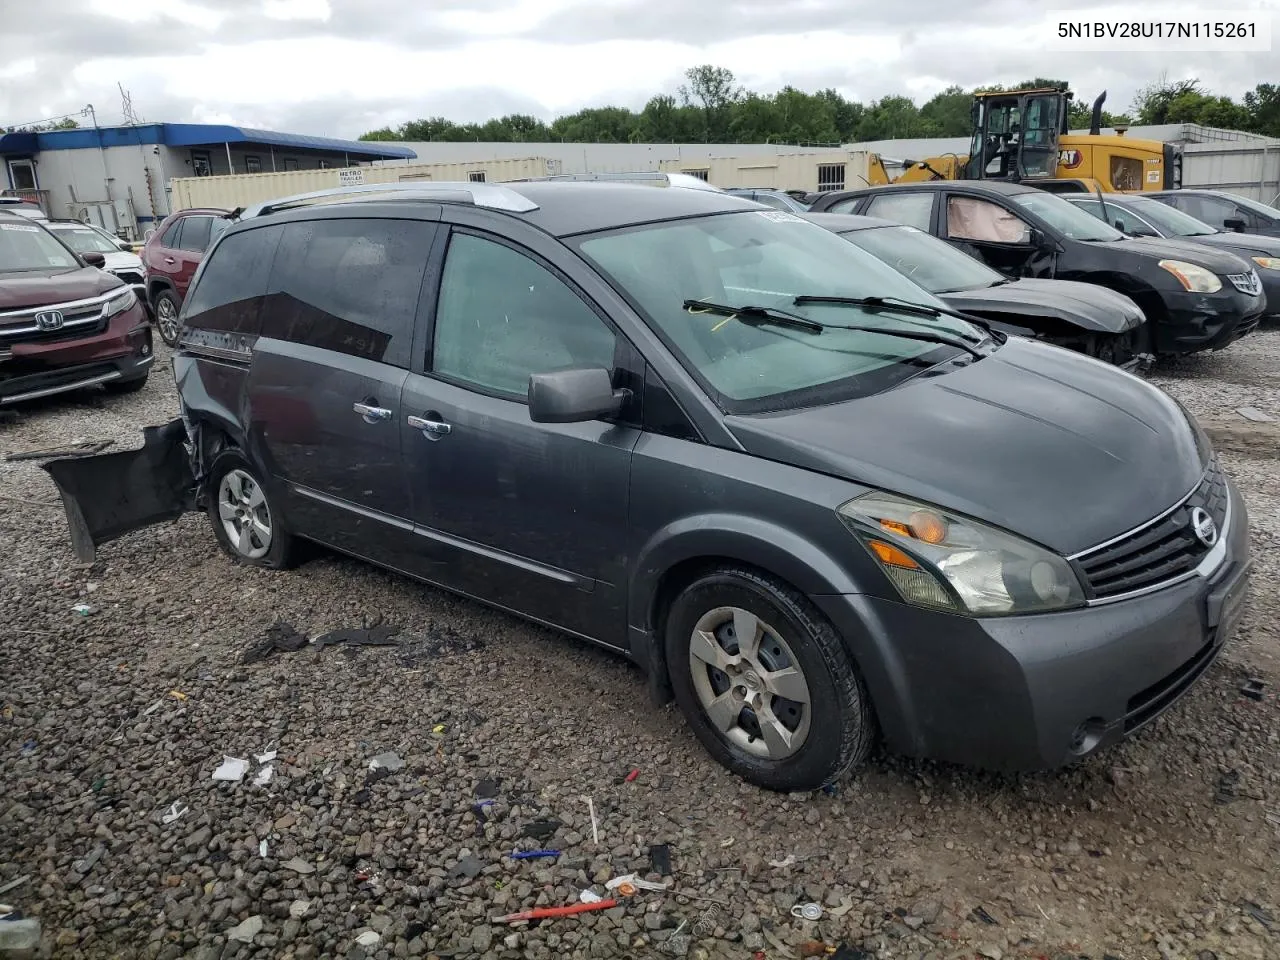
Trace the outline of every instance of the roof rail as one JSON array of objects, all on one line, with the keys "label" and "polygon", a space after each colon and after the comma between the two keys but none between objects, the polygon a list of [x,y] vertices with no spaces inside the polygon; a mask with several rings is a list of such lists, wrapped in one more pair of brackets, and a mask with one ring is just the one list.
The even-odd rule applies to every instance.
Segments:
[{"label": "roof rail", "polygon": [[520,182],[588,181],[658,183],[670,187],[676,187],[714,192],[725,192],[720,188],[712,185],[701,178],[690,174],[645,171],[628,173],[588,173],[564,174],[530,178]]},{"label": "roof rail", "polygon": [[442,181],[433,183],[411,182],[395,182],[344,186],[279,198],[232,213],[232,218],[242,220],[265,215],[285,209],[320,202],[341,202],[344,198],[373,199],[370,195],[383,194],[394,194],[394,199],[462,203],[519,213],[531,212],[539,206],[505,185],[466,181],[452,182]]}]

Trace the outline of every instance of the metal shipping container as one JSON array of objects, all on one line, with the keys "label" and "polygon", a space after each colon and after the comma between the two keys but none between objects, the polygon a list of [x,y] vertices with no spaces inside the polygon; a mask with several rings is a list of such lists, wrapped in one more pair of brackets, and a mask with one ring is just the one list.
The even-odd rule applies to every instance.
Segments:
[{"label": "metal shipping container", "polygon": [[496,182],[545,176],[554,171],[549,161],[539,157],[458,163],[367,166],[251,174],[175,178],[170,181],[173,210],[197,207],[232,208],[247,206],[287,196],[352,184],[392,183],[400,181],[463,181]]}]

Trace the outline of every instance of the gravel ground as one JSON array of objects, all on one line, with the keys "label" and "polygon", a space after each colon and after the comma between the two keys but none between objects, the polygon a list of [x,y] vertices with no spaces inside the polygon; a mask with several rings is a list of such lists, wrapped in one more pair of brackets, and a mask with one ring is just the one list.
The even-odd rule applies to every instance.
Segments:
[{"label": "gravel ground", "polygon": [[[53,485],[33,462],[0,463],[0,539],[8,548],[0,576],[0,868],[0,897],[43,922],[46,954],[61,958],[571,957],[662,956],[792,958],[800,941],[816,937],[885,958],[1272,958],[1280,956],[1280,755],[1277,537],[1280,533],[1280,330],[1269,327],[1223,353],[1158,370],[1154,379],[1210,424],[1250,505],[1259,573],[1239,638],[1191,695],[1136,739],[1066,772],[1007,778],[881,756],[829,794],[781,796],[746,787],[707,758],[675,711],[649,705],[639,671],[616,657],[351,560],[324,555],[292,573],[236,568],[217,549],[206,521],[195,516],[109,544],[90,568],[74,562]],[[0,426],[0,454],[105,438],[133,447],[141,426],[170,419],[177,406],[166,356],[145,391],[131,397],[75,396],[25,408]],[[674,892],[642,893],[610,911],[522,926],[491,925],[491,917],[538,905],[564,905],[613,875],[651,872],[650,844],[669,844]],[[403,628],[401,646],[312,648],[245,665],[241,655],[279,618],[310,636],[380,617]],[[211,780],[224,755],[251,760],[241,783]],[[791,917],[790,907],[814,899],[828,910],[816,924]],[[512,860],[512,851],[540,847],[562,850],[560,860]],[[259,753],[277,750],[271,781],[255,786]],[[369,776],[372,757],[393,751],[405,766]],[[1248,404],[1278,419],[1255,427],[1232,412]],[[1250,675],[1269,683],[1261,703],[1237,693]],[[555,833],[531,838],[526,829],[550,819]],[[477,818],[477,792],[494,796]]]}]

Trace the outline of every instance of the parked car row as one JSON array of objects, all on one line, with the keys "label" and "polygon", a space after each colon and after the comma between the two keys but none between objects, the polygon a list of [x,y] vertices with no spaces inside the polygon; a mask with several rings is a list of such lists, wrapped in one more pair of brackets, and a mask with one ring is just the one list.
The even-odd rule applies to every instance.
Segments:
[{"label": "parked car row", "polygon": [[[938,256],[936,208],[923,231],[830,216],[815,220],[714,191],[610,183],[386,184],[276,202],[231,218],[208,246],[182,303],[173,362],[181,416],[148,431],[141,449],[46,464],[62,494],[77,555],[136,528],[202,509],[222,550],[240,564],[289,567],[309,540],[599,643],[641,664],[657,701],[674,699],[709,754],[749,781],[776,790],[817,789],[864,759],[878,740],[897,752],[1007,770],[1067,765],[1132,735],[1177,702],[1217,659],[1240,619],[1251,567],[1247,508],[1195,420],[1162,390],[1093,359],[965,317],[920,283],[979,296],[991,274]],[[1048,237],[1066,235],[1062,223],[1006,195]],[[1176,269],[1199,286],[1218,273],[1190,264]],[[1076,298],[1081,323],[1108,301]],[[1067,204],[1091,232],[1111,229]],[[1143,271],[1175,273],[1133,252]],[[1151,243],[1102,238],[1105,247]]]}]

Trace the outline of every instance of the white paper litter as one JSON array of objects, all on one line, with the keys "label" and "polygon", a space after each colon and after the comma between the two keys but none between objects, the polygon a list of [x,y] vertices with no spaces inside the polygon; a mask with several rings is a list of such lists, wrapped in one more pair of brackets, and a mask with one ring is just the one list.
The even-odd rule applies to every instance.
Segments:
[{"label": "white paper litter", "polygon": [[254,786],[265,786],[270,782],[273,776],[274,770],[273,766],[268,765],[259,770],[253,781]]},{"label": "white paper litter", "polygon": [[217,781],[239,782],[248,770],[249,764],[248,760],[225,756],[222,764],[212,773],[212,779]]},{"label": "white paper litter", "polygon": [[169,824],[175,822],[189,810],[188,806],[183,805],[178,802],[174,802],[171,806],[166,814],[163,815],[162,820],[163,824]]},{"label": "white paper litter", "polygon": [[585,889],[580,892],[579,898],[582,903],[596,903],[601,902],[603,898],[599,895],[588,889]]},{"label": "white paper litter", "polygon": [[259,764],[268,764],[275,760],[277,756],[277,750],[272,750],[262,754],[256,755],[256,759]]}]

